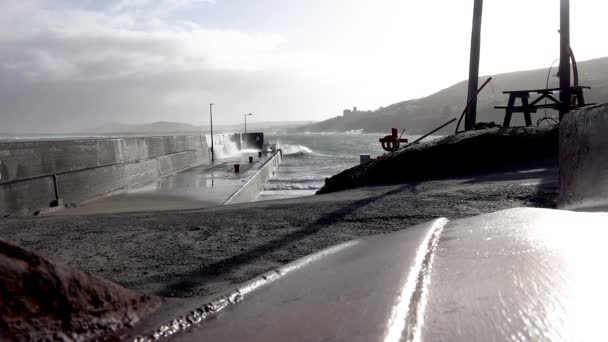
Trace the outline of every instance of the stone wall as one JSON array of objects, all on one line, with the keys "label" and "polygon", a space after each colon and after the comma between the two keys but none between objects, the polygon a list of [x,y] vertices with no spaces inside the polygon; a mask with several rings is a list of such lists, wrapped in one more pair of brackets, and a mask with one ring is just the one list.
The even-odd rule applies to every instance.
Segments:
[{"label": "stone wall", "polygon": [[[160,137],[139,137],[77,140],[22,142],[0,143],[0,215],[28,215],[62,203],[78,203],[131,186],[152,181],[161,176],[209,162],[211,158],[206,136],[162,136]],[[224,145],[234,140],[233,135],[218,135],[215,140],[216,150],[228,149]]]}]

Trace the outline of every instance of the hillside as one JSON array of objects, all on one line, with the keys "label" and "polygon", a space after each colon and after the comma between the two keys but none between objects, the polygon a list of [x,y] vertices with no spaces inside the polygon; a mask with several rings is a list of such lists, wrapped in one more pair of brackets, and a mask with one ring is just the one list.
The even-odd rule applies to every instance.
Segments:
[{"label": "hillside", "polygon": [[[198,134],[201,132],[209,132],[209,126],[197,126],[185,123],[161,121],[152,123],[138,124],[110,123],[104,125],[89,129],[81,133],[112,134],[128,134],[132,133],[143,134]],[[272,122],[255,122],[248,121],[248,131],[260,131],[264,132],[273,131],[284,131],[292,128],[310,124],[312,121],[298,121],[290,122],[286,121]],[[219,133],[226,132],[241,132],[244,128],[244,124],[223,125],[214,125],[214,131]]]},{"label": "hillside", "polygon": [[[450,119],[459,116],[466,105],[467,87],[468,81],[463,81],[427,97],[397,103],[375,111],[365,112],[347,113],[346,117],[342,115],[328,120],[301,127],[298,131],[321,132],[342,132],[354,130],[362,130],[366,132],[388,132],[391,127],[404,128],[411,134],[422,134]],[[493,109],[495,105],[503,105],[507,103],[507,96],[501,93],[505,90],[528,89],[540,89],[545,88],[548,69],[539,69],[494,75],[491,86],[487,86],[480,95],[478,101],[478,121],[502,123],[505,111]],[[586,101],[591,102],[608,102],[608,57],[579,63],[580,84],[591,86],[591,90],[586,93]],[[548,87],[557,87],[559,79],[553,76],[558,72],[554,66]],[[513,123],[517,125],[523,124],[522,115],[515,114]],[[454,131],[455,125],[445,128],[444,133]],[[540,112],[533,115],[533,121],[545,114]],[[480,77],[480,86],[485,80],[488,76]],[[555,112],[548,111],[549,116],[555,115]]]}]

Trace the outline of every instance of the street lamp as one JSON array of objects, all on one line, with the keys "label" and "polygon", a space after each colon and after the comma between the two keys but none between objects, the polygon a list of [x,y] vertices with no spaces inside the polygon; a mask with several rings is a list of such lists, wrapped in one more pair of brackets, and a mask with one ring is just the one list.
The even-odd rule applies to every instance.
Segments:
[{"label": "street lamp", "polygon": [[244,133],[247,133],[247,116],[251,116],[254,114],[250,113],[249,114],[245,114],[244,117],[245,128]]},{"label": "street lamp", "polygon": [[213,111],[212,111],[214,104],[212,103],[210,103],[210,121],[211,139],[211,161],[214,162],[214,148],[213,129]]}]

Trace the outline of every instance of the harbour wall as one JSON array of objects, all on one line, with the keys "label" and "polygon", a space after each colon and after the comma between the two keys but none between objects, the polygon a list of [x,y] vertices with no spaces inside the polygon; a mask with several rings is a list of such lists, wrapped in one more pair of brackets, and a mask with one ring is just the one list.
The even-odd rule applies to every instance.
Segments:
[{"label": "harbour wall", "polygon": [[[139,137],[75,140],[15,142],[0,143],[0,216],[29,215],[55,207],[79,203],[132,186],[149,182],[168,174],[210,162],[209,138],[203,135]],[[239,134],[223,134],[214,136],[215,155],[232,152],[241,138]]]},{"label": "harbour wall", "polygon": [[278,169],[282,161],[282,150],[277,150],[271,158],[267,160],[249,180],[223,204],[227,205],[250,202],[256,199],[259,194],[264,188],[268,179],[274,175]]},{"label": "harbour wall", "polygon": [[562,209],[579,209],[608,208],[608,104],[602,104],[581,109],[566,114],[560,125],[560,152],[559,156],[560,170],[560,191],[558,201],[558,207]]}]

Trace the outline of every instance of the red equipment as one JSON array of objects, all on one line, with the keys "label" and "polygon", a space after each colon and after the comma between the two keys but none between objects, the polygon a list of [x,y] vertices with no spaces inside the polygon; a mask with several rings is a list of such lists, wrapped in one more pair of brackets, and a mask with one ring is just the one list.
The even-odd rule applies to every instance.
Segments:
[{"label": "red equipment", "polygon": [[388,135],[383,138],[379,139],[379,141],[382,145],[382,147],[385,151],[389,152],[393,152],[399,149],[400,143],[407,143],[409,139],[401,139],[398,135],[398,129],[394,128],[391,129],[392,133],[393,134],[389,135]]}]

